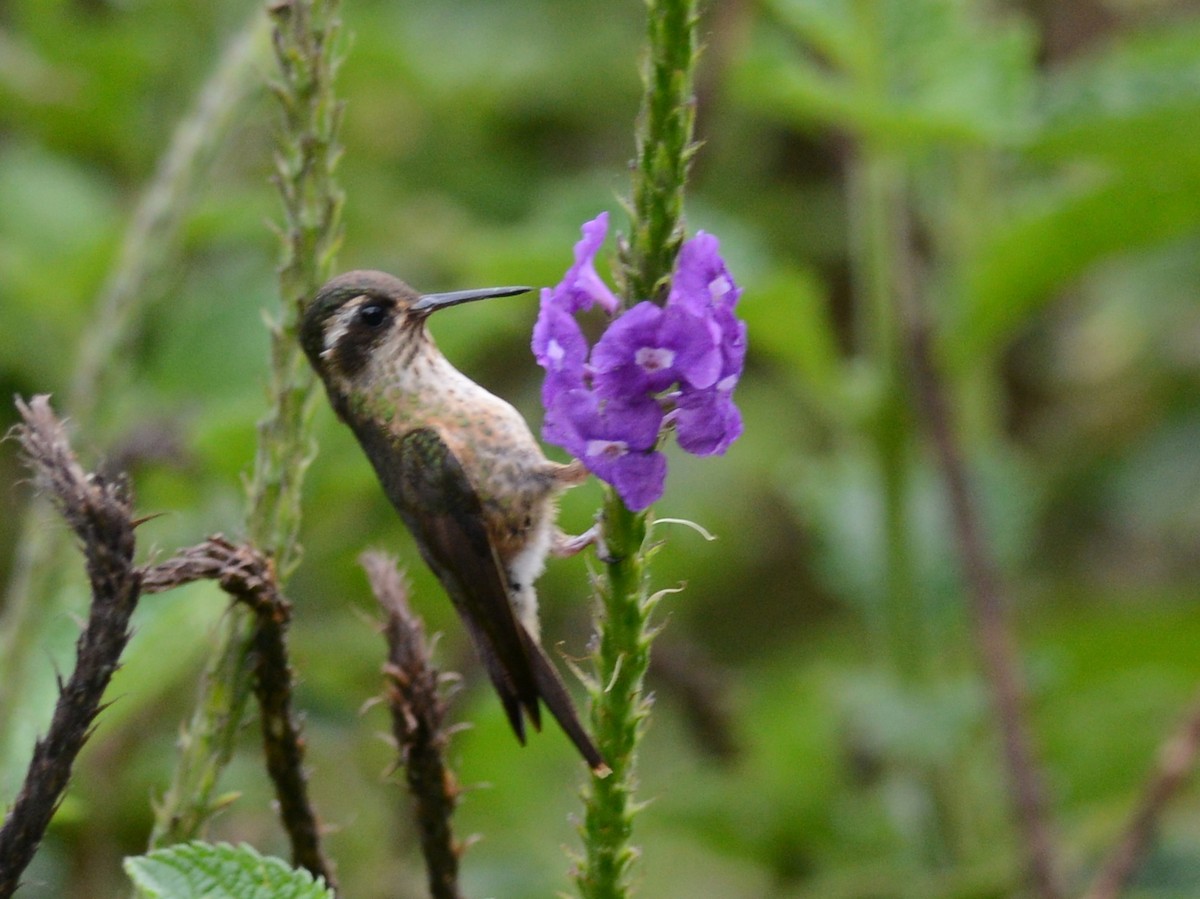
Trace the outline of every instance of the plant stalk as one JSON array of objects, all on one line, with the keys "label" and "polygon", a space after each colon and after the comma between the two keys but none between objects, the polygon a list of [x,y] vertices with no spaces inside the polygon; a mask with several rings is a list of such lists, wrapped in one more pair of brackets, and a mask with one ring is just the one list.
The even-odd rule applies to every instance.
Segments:
[{"label": "plant stalk", "polygon": [[[636,784],[636,753],[650,707],[643,688],[655,628],[650,621],[657,597],[648,594],[646,532],[649,512],[630,512],[612,487],[606,490],[600,526],[608,556],[597,589],[602,606],[590,711],[592,727],[599,749],[613,771],[606,778],[593,775],[584,793],[585,817],[581,827],[585,853],[574,879],[584,899],[617,899],[631,894],[631,868],[638,851],[631,843]],[[636,159],[630,204],[631,232],[621,248],[618,278],[626,306],[644,299],[664,299],[684,233],[683,202],[688,168],[696,148],[693,142],[696,0],[647,0],[648,55],[643,72],[645,90],[636,132]]]},{"label": "plant stalk", "polygon": [[[250,483],[246,529],[249,543],[273,559],[281,589],[298,563],[301,487],[313,455],[311,420],[315,394],[313,374],[305,363],[296,337],[304,304],[330,275],[340,236],[341,193],[333,179],[340,148],[336,138],[341,109],[332,86],[337,67],[338,0],[277,0],[268,6],[278,73],[272,87],[281,108],[282,124],[277,140],[275,182],[282,200],[284,223],[281,229],[280,318],[270,325],[270,409],[259,425],[258,447]],[[150,846],[158,847],[195,838],[218,805],[213,799],[218,777],[232,755],[252,688],[254,624],[252,614],[236,606],[230,610],[202,686],[196,709],[180,740],[180,757],[172,784],[159,809]]]}]

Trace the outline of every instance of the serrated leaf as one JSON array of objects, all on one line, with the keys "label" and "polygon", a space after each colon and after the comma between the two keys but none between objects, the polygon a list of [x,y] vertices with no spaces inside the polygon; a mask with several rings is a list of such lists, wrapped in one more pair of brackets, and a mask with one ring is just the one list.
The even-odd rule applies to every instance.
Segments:
[{"label": "serrated leaf", "polygon": [[143,895],[155,899],[333,899],[334,893],[306,871],[294,869],[280,859],[262,855],[247,845],[212,844],[191,842],[155,851],[143,856],[126,858],[124,868]]}]

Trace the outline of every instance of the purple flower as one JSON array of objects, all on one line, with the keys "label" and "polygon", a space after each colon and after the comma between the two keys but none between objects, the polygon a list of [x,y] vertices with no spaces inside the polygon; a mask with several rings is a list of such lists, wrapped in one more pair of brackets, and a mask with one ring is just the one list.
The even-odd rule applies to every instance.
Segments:
[{"label": "purple flower", "polygon": [[542,289],[539,314],[533,332],[532,347],[537,363],[547,371],[542,391],[543,403],[549,408],[555,396],[560,391],[584,387],[584,371],[589,349],[585,338],[575,318],[557,303],[553,291]]},{"label": "purple flower", "polygon": [[665,481],[666,458],[655,449],[663,418],[662,409],[649,397],[601,400],[595,392],[583,388],[561,392],[548,410],[544,431],[562,437],[561,445],[584,463],[591,472],[613,485],[630,510],[642,511],[662,496]]},{"label": "purple flower", "polygon": [[698,389],[711,386],[721,374],[722,356],[712,329],[706,321],[681,307],[664,308],[649,302],[642,302],[621,314],[601,337],[591,354],[596,387],[605,397],[626,397],[658,394],[679,381]]},{"label": "purple flower", "polygon": [[701,231],[681,247],[665,307],[644,300],[616,317],[591,350],[574,315],[598,305],[613,316],[620,303],[596,273],[594,259],[607,234],[607,213],[584,224],[573,264],[555,288],[543,290],[532,342],[534,356],[547,373],[541,394],[547,411],[543,429],[544,438],[570,451],[601,479],[613,485],[629,509],[640,512],[662,496],[667,463],[657,444],[668,422],[683,450],[701,456],[722,454],[741,435],[744,424],[731,396],[745,364],[746,326],[734,313],[741,293],[720,255],[718,239]]},{"label": "purple flower", "polygon": [[721,374],[719,380],[732,376],[740,377],[744,364],[747,346],[747,326],[745,322],[736,318],[731,308],[718,308],[714,312],[714,319],[720,331],[719,343],[722,359]]},{"label": "purple flower", "polygon": [[667,308],[681,307],[708,319],[715,329],[722,356],[720,380],[740,374],[743,367],[746,349],[746,324],[735,317],[734,310],[741,294],[719,253],[719,241],[712,235],[702,231],[681,246],[667,302]]},{"label": "purple flower", "polygon": [[672,417],[678,443],[685,451],[698,456],[722,455],[742,433],[743,425],[740,413],[732,399],[732,390],[736,383],[736,375],[721,381],[710,390],[685,390],[680,394]]},{"label": "purple flower", "polygon": [[701,231],[683,244],[677,258],[676,267],[667,301],[668,306],[681,305],[702,316],[711,308],[723,308],[732,312],[740,297],[741,291],[734,281],[719,253],[719,240],[713,235]]},{"label": "purple flower", "polygon": [[582,239],[576,243],[574,250],[575,262],[568,270],[563,279],[551,292],[551,301],[565,311],[571,313],[588,310],[598,303],[609,316],[615,313],[619,305],[617,298],[598,275],[594,265],[594,256],[606,238],[608,222],[608,213],[604,212],[582,226]]}]

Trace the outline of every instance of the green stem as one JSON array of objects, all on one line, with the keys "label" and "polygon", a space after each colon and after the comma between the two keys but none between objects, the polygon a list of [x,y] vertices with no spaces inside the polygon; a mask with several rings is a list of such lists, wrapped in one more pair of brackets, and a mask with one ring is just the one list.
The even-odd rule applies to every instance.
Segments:
[{"label": "green stem", "polygon": [[[606,777],[593,776],[584,796],[586,811],[581,829],[586,851],[575,881],[584,899],[617,899],[630,895],[631,866],[638,853],[631,843],[635,801],[637,748],[649,710],[643,687],[655,630],[650,619],[657,598],[648,594],[646,532],[649,512],[632,513],[611,487],[606,493],[601,523],[608,559],[598,589],[602,606],[590,718],[600,751],[613,771]],[[683,200],[688,167],[696,148],[693,143],[696,0],[648,0],[648,57],[644,72],[645,91],[636,134],[637,164],[633,175],[630,236],[623,246],[618,276],[626,304],[664,297],[684,233]]]},{"label": "green stem", "polygon": [[696,0],[648,0],[648,56],[643,75],[646,90],[640,112],[636,137],[636,159],[631,198],[631,234],[622,252],[621,281],[626,300],[662,299],[683,237],[683,198],[688,168],[697,148],[692,140],[695,105],[693,90],[695,55]]},{"label": "green stem", "polygon": [[[332,177],[339,153],[336,135],[341,110],[332,88],[337,66],[338,0],[276,0],[268,5],[279,78],[272,86],[284,118],[276,147],[276,180],[284,211],[280,269],[281,317],[271,325],[270,411],[260,424],[258,448],[249,487],[247,539],[274,559],[281,587],[298,563],[301,486],[313,452],[310,421],[315,395],[313,377],[302,356],[297,339],[298,321],[305,302],[332,273],[333,259],[339,240],[342,196]],[[172,785],[159,808],[151,845],[159,846],[194,838],[218,805],[213,798],[219,774],[231,757],[251,690],[253,621],[243,609],[231,608],[220,642],[204,678],[197,706],[180,742],[180,757]]]},{"label": "green stem", "polygon": [[[862,261],[863,306],[869,310],[866,346],[879,377],[878,407],[871,434],[881,483],[882,529],[885,563],[884,614],[887,655],[893,673],[913,694],[924,697],[935,674],[931,661],[931,622],[924,603],[914,555],[912,498],[916,426],[903,349],[903,323],[898,314],[897,297],[914,291],[914,264],[907,241],[909,213],[904,163],[889,152],[864,140],[858,169],[859,223],[865,235]],[[946,864],[954,856],[955,836],[951,797],[957,793],[952,769],[927,761],[919,773],[929,799],[931,811],[921,841],[921,855],[932,865]]]},{"label": "green stem", "polygon": [[912,516],[913,472],[912,456],[913,438],[911,416],[907,393],[894,368],[886,372],[875,426],[874,441],[881,483],[883,541],[885,553],[885,603],[888,635],[893,669],[898,678],[911,685],[924,683],[928,671],[928,660],[925,613],[918,583],[914,553],[914,536],[916,525]]},{"label": "green stem", "polygon": [[881,525],[885,564],[880,632],[890,667],[901,680],[912,684],[922,678],[925,655],[925,630],[911,541],[913,530],[910,513],[913,425],[899,347],[899,328],[895,313],[894,292],[904,264],[897,254],[895,231],[898,204],[903,203],[903,165],[885,151],[863,142],[851,170],[853,216],[856,235],[855,273],[856,291],[860,300],[859,341],[877,376],[876,410],[870,433],[881,483],[882,517]]},{"label": "green stem", "polygon": [[[871,442],[880,481],[882,509],[881,536],[885,565],[881,598],[871,608],[879,608],[870,623],[888,668],[903,682],[913,684],[921,679],[924,666],[925,624],[919,596],[912,542],[913,529],[910,515],[912,427],[894,298],[898,278],[905,276],[904,262],[897,250],[895,231],[897,210],[904,201],[904,158],[868,135],[860,135],[849,170],[852,264],[857,311],[855,323],[857,347],[869,362],[876,379],[874,415],[867,436]],[[869,2],[856,2],[850,7],[858,29],[871,47],[856,57],[850,74],[864,92],[886,100],[889,92],[888,75],[884,62],[889,52],[879,9]]]},{"label": "green stem", "polygon": [[630,868],[637,854],[631,844],[634,803],[636,750],[650,706],[643,693],[643,682],[649,663],[653,630],[649,620],[654,602],[648,595],[645,553],[646,515],[629,511],[611,487],[606,493],[602,524],[609,561],[605,566],[605,579],[597,583],[603,610],[598,648],[595,654],[596,679],[591,702],[591,722],[597,745],[613,772],[606,777],[592,776],[589,790],[585,793],[586,813],[583,828],[585,851],[584,866],[576,877],[580,892],[587,899],[612,899],[628,895]]}]

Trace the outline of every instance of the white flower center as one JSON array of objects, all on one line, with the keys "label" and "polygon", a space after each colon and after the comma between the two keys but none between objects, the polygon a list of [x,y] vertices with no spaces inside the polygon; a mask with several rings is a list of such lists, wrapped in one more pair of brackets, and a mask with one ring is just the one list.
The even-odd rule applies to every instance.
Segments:
[{"label": "white flower center", "polygon": [[592,457],[604,456],[610,458],[617,458],[626,454],[629,446],[623,441],[609,440],[589,440],[586,445],[585,452],[587,456]]},{"label": "white flower center", "polygon": [[714,302],[718,302],[724,298],[732,289],[732,285],[728,278],[724,275],[720,275],[709,283],[709,289],[710,295]]},{"label": "white flower center", "polygon": [[547,357],[557,366],[563,359],[565,355],[565,350],[555,339],[551,339],[548,344],[546,350]]},{"label": "white flower center", "polygon": [[738,381],[739,376],[735,373],[717,382],[716,387],[717,390],[723,392],[732,392]]},{"label": "white flower center", "polygon": [[635,354],[635,362],[646,371],[653,372],[668,368],[673,364],[676,355],[675,351],[666,348],[654,347],[641,347]]}]

